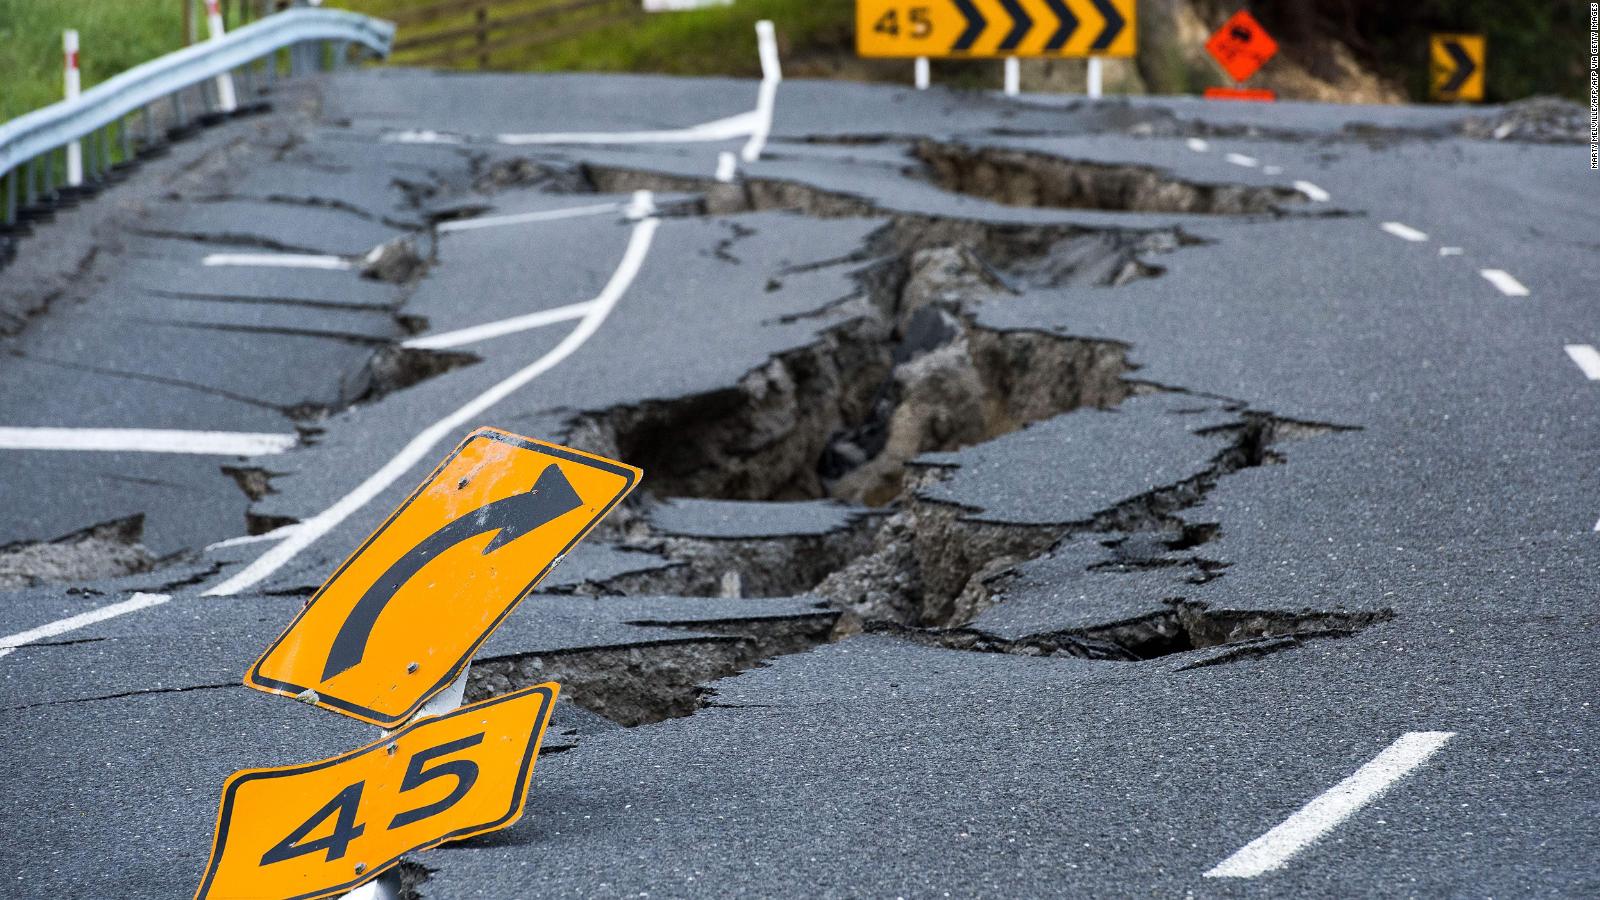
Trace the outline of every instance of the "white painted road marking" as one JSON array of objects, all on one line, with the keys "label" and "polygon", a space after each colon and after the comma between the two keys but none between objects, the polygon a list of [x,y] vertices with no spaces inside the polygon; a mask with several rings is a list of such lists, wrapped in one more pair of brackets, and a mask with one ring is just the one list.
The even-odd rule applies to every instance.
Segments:
[{"label": "white painted road marking", "polygon": [[1225,155],[1225,160],[1230,163],[1240,166],[1253,168],[1258,166],[1259,162],[1256,158],[1237,153],[1230,152]]},{"label": "white painted road marking", "polygon": [[1569,344],[1564,347],[1567,354],[1583,373],[1587,379],[1600,381],[1600,353],[1593,345]]},{"label": "white painted road marking", "polygon": [[1199,138],[1188,138],[1185,145],[1191,150],[1195,152],[1207,152],[1209,148],[1208,142]]},{"label": "white painted road marking", "polygon": [[1384,222],[1381,226],[1383,230],[1392,235],[1411,242],[1419,242],[1426,241],[1428,237],[1425,233],[1399,222]]},{"label": "white painted road marking", "polygon": [[8,655],[18,647],[53,637],[128,613],[163,604],[170,599],[170,595],[142,593],[136,593],[128,600],[95,609],[32,629],[0,638],[0,657]]},{"label": "white painted road marking", "polygon": [[724,151],[719,153],[717,166],[715,172],[715,178],[718,182],[730,183],[734,180],[737,170],[737,158],[733,153]]},{"label": "white painted road marking", "polygon": [[316,269],[341,271],[353,268],[353,262],[342,257],[331,255],[280,253],[216,253],[207,255],[203,260],[204,266],[248,266]]},{"label": "white painted road marking", "polygon": [[515,146],[523,145],[638,144],[708,142],[731,140],[750,136],[757,127],[758,112],[751,111],[681,129],[647,131],[501,134],[494,139],[500,143]]},{"label": "white painted road marking", "polygon": [[296,523],[282,526],[262,534],[239,536],[218,541],[208,545],[204,549],[208,551],[242,545],[282,539],[287,537],[299,525]]},{"label": "white painted road marking", "polygon": [[1282,167],[1274,165],[1266,165],[1262,170],[1265,175],[1275,175],[1282,174],[1283,170]]},{"label": "white painted road marking", "polygon": [[534,362],[489,388],[449,415],[429,426],[404,446],[391,460],[332,506],[313,517],[302,521],[294,532],[231,577],[203,592],[208,596],[232,595],[258,584],[365,505],[430,455],[439,443],[459,437],[458,432],[502,400],[569,357],[598,330],[637,275],[647,255],[660,219],[647,218],[634,225],[630,240],[618,268],[578,324],[559,344]]},{"label": "white painted road marking", "polygon": [[174,453],[233,456],[254,456],[280,453],[295,446],[299,438],[293,434],[175,430],[161,429],[30,427],[0,427],[0,449]]},{"label": "white painted road marking", "polygon": [[1294,187],[1314,202],[1327,202],[1332,197],[1325,190],[1313,183],[1303,180],[1298,180],[1294,182]]},{"label": "white painted road marking", "polygon": [[1507,296],[1519,297],[1528,296],[1530,291],[1514,277],[1504,270],[1496,269],[1482,269],[1479,274]]},{"label": "white painted road marking", "polygon": [[757,108],[755,112],[757,119],[748,141],[741,151],[741,157],[747,163],[757,161],[765,147],[771,128],[775,106],[776,91],[782,78],[773,22],[769,20],[759,20],[755,25],[758,41],[758,53],[762,70],[762,80],[759,88]]},{"label": "white painted road marking", "polygon": [[624,205],[615,202],[568,208],[479,217],[447,221],[439,224],[436,230],[440,233],[446,233],[558,220],[602,214],[622,210]]},{"label": "white painted road marking", "polygon": [[438,349],[458,346],[582,317],[591,311],[594,301],[590,300],[448,332],[414,338],[404,341],[402,346],[415,349]]},{"label": "white painted road marking", "polygon": [[1439,252],[1440,257],[1447,256],[1458,256],[1463,254],[1463,248],[1452,246],[1441,246]]},{"label": "white painted road marking", "polygon": [[1283,867],[1291,858],[1318,840],[1423,763],[1454,736],[1455,732],[1408,732],[1353,774],[1308,803],[1282,823],[1247,845],[1205,873],[1205,877],[1252,878]]}]

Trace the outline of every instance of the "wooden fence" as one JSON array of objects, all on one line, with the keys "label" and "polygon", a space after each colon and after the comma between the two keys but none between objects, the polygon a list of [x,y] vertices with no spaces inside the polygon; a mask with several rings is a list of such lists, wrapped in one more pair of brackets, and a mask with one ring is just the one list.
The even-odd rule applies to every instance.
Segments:
[{"label": "wooden fence", "polygon": [[403,65],[490,68],[509,57],[524,58],[537,47],[595,29],[626,22],[643,14],[639,0],[438,0],[396,10],[383,14],[399,26],[392,62]]}]

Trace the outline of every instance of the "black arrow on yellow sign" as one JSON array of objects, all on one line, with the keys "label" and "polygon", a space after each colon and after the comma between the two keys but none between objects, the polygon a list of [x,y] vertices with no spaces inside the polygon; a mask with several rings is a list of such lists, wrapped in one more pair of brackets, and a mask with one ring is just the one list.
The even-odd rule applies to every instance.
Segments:
[{"label": "black arrow on yellow sign", "polygon": [[364,592],[335,636],[322,675],[324,681],[352,668],[361,662],[378,618],[393,597],[436,556],[465,540],[491,532],[498,532],[481,551],[485,556],[530,532],[582,506],[583,502],[557,465],[549,465],[542,472],[531,490],[489,503],[452,521],[434,532],[395,562]]},{"label": "black arrow on yellow sign", "polygon": [[1091,45],[1092,50],[1104,50],[1108,48],[1125,26],[1126,22],[1109,0],[1092,0],[1094,5],[1105,21],[1102,31]]},{"label": "black arrow on yellow sign", "polygon": [[986,28],[987,22],[974,4],[969,0],[954,0],[959,11],[966,21],[966,27],[952,46],[953,51],[966,51],[970,49]]},{"label": "black arrow on yellow sign", "polygon": [[1477,65],[1459,41],[1446,39],[1443,45],[1455,65],[1455,70],[1441,89],[1445,93],[1457,93],[1477,69]]}]

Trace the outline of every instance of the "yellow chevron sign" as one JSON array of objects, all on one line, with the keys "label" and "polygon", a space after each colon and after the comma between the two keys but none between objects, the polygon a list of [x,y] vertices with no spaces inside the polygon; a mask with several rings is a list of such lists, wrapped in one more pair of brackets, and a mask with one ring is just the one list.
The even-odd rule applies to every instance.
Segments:
[{"label": "yellow chevron sign", "polygon": [[1135,0],[856,0],[857,51],[860,57],[957,57],[961,58],[1133,56],[1136,49]]}]

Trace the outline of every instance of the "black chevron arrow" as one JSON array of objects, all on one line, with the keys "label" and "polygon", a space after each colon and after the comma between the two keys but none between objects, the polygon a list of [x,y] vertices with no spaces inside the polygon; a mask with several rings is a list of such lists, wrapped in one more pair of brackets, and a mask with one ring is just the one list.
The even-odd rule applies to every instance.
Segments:
[{"label": "black chevron arrow", "polygon": [[1092,0],[1093,4],[1105,21],[1104,27],[1091,46],[1091,50],[1104,50],[1108,48],[1127,23],[1110,0]]},{"label": "black chevron arrow", "polygon": [[1444,93],[1454,93],[1458,91],[1477,69],[1476,65],[1460,44],[1454,41],[1447,41],[1444,48],[1456,64],[1456,69],[1450,80],[1440,89]]},{"label": "black chevron arrow", "polygon": [[988,23],[971,0],[954,0],[956,6],[967,22],[967,26],[952,46],[952,51],[967,51],[982,34]]},{"label": "black chevron arrow", "polygon": [[1058,28],[1043,47],[1047,51],[1059,51],[1071,37],[1080,22],[1063,0],[1046,0],[1046,4],[1056,16],[1060,24]]},{"label": "black chevron arrow", "polygon": [[423,540],[388,568],[367,590],[353,608],[332,642],[322,677],[325,681],[359,664],[377,619],[391,599],[432,559],[457,544],[478,535],[498,531],[481,553],[486,555],[555,519],[582,506],[582,501],[557,465],[549,465],[540,475],[531,490],[489,503],[447,524]]},{"label": "black chevron arrow", "polygon": [[1022,41],[1033,25],[1033,21],[1017,0],[1000,0],[1002,6],[1011,17],[1013,21],[1013,26],[998,46],[998,50],[1012,50]]}]

